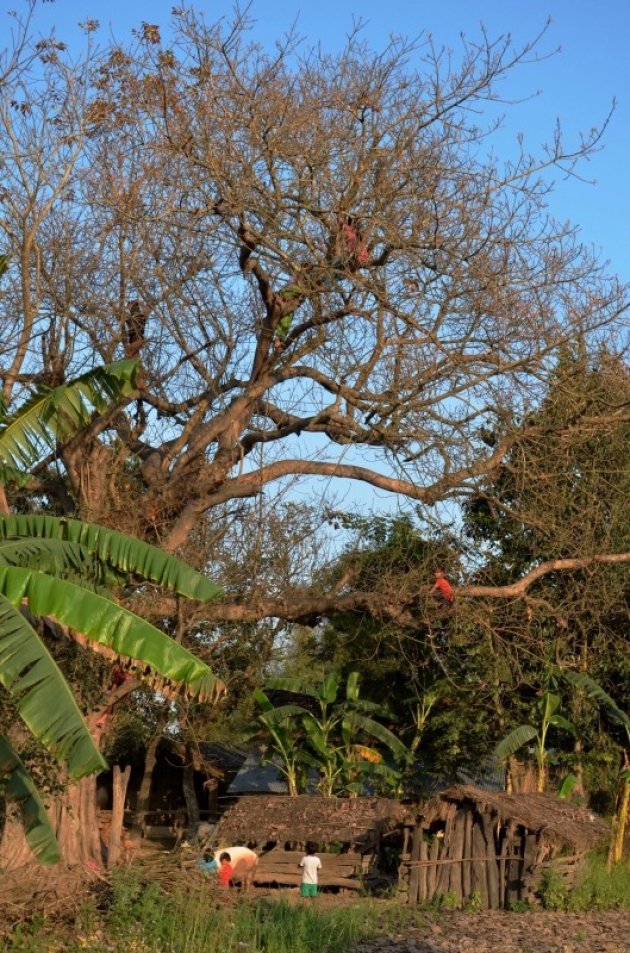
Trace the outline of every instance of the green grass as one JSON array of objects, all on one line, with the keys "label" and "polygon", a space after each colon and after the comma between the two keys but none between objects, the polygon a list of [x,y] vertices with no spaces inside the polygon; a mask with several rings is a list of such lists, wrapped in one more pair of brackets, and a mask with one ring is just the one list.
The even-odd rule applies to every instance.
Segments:
[{"label": "green grass", "polygon": [[15,932],[6,949],[7,953],[113,953],[275,953],[346,953],[355,941],[417,921],[417,912],[396,907],[389,909],[365,899],[347,906],[325,906],[317,900],[291,903],[281,899],[252,899],[232,893],[228,898],[202,883],[197,891],[167,896],[156,884],[144,885],[132,871],[121,871],[115,877],[108,895],[84,905],[72,923],[56,928],[50,923],[38,922]]},{"label": "green grass", "polygon": [[[166,894],[157,883],[145,884],[135,870],[116,871],[111,884],[82,904],[77,914],[53,920],[36,917],[16,927],[3,949],[7,953],[210,953],[347,953],[356,942],[382,934],[401,934],[438,913],[365,897],[346,904],[328,905],[323,896],[312,901],[285,900],[280,893],[277,898],[262,898],[221,893],[206,881],[184,892]],[[630,871],[626,863],[617,865],[609,875],[602,856],[592,855],[575,888],[568,890],[561,877],[551,870],[539,889],[542,905],[548,909],[575,911],[616,909],[630,909]],[[477,909],[474,902],[467,909]]]}]

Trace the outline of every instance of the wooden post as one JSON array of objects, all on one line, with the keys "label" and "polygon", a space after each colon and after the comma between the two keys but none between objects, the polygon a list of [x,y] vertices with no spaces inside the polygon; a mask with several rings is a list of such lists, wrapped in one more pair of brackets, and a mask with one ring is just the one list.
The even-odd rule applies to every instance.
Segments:
[{"label": "wooden post", "polygon": [[421,824],[417,824],[413,832],[411,848],[411,864],[409,878],[408,902],[415,905],[418,901],[418,897],[419,877],[420,871],[417,863],[420,858],[420,850],[423,832]]},{"label": "wooden post", "polygon": [[438,838],[434,836],[430,851],[429,858],[431,862],[428,868],[427,877],[427,900],[431,900],[433,897],[435,892],[437,876],[437,861],[439,857],[439,851],[440,843]]},{"label": "wooden post", "polygon": [[494,826],[492,817],[487,813],[482,815],[483,832],[486,845],[486,854],[487,858],[486,869],[486,873],[488,884],[488,902],[490,909],[498,909],[500,904],[499,901],[500,894],[499,887],[499,876],[496,859],[497,851],[495,844],[494,833]]},{"label": "wooden post", "polygon": [[449,856],[455,862],[450,865],[450,876],[448,882],[448,891],[456,896],[461,907],[463,899],[463,870],[462,872],[464,854],[466,821],[467,813],[464,809],[460,808],[457,812],[453,824],[453,830],[449,850]]},{"label": "wooden post", "polygon": [[528,901],[533,900],[536,875],[535,869],[538,852],[538,839],[536,834],[526,834],[524,838],[523,867],[522,865],[522,899]]},{"label": "wooden post", "polygon": [[501,908],[506,908],[508,904],[510,865],[508,859],[511,849],[512,841],[514,833],[514,826],[513,822],[509,822],[504,828],[500,839],[501,849],[499,864],[499,902]]},{"label": "wooden post", "polygon": [[427,897],[427,880],[428,868],[427,864],[428,856],[428,844],[423,835],[420,845],[420,860],[422,863],[420,867],[418,894],[418,898],[420,902],[424,901]]},{"label": "wooden post", "polygon": [[[443,842],[441,850],[441,859],[446,859],[449,855],[451,842],[453,838],[455,820],[457,813],[457,805],[454,803],[448,805],[445,815],[445,825]],[[441,895],[448,893],[450,878],[450,865],[442,864],[439,869],[436,885],[436,892]]]},{"label": "wooden post", "polygon": [[480,895],[482,909],[488,909],[488,887],[486,871],[486,863],[478,858],[485,858],[486,854],[486,844],[482,829],[479,822],[476,817],[473,824],[472,837],[473,850],[472,875],[472,890]]},{"label": "wooden post", "polygon": [[118,765],[113,766],[113,800],[107,862],[109,868],[114,867],[119,861],[121,853],[122,832],[123,828],[125,799],[131,772],[131,764],[122,771]]},{"label": "wooden post", "polygon": [[471,875],[471,871],[473,852],[472,836],[473,814],[472,805],[466,812],[465,817],[462,874],[462,892],[464,901],[470,899],[472,892]]}]

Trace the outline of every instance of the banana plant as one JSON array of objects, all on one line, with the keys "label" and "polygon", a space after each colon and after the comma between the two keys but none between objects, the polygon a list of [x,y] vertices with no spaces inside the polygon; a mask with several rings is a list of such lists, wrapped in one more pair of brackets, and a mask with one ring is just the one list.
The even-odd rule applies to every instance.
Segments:
[{"label": "banana plant", "polygon": [[620,708],[612,697],[591,677],[585,673],[579,672],[567,671],[562,673],[564,678],[573,686],[583,691],[602,706],[612,720],[623,729],[626,741],[623,754],[623,762],[619,775],[619,782],[620,788],[616,812],[613,822],[613,835],[609,857],[609,865],[622,860],[626,828],[630,811],[630,716]]},{"label": "banana plant", "polygon": [[[66,764],[70,778],[77,779],[107,767],[81,713],[73,693],[28,616],[54,620],[84,644],[122,663],[165,694],[183,692],[202,700],[214,700],[225,688],[206,665],[169,636],[117,602],[101,586],[107,579],[137,583],[151,583],[175,593],[207,602],[220,596],[221,588],[180,560],[148,544],[106,528],[76,520],[44,515],[0,515],[0,683],[13,699],[18,712],[30,731],[53,755]],[[0,467],[5,478],[23,474],[48,450],[83,427],[93,413],[101,413],[134,388],[135,361],[94,370],[65,386],[32,398],[11,417],[5,416],[0,429]],[[43,863],[57,858],[56,838],[28,773],[6,738],[0,737],[0,793],[20,806],[29,844]]]},{"label": "banana plant", "polygon": [[300,793],[300,783],[310,766],[315,763],[305,752],[302,738],[295,728],[294,719],[301,716],[303,710],[298,705],[290,705],[275,707],[266,694],[257,688],[254,692],[254,698],[262,710],[257,719],[258,723],[269,736],[271,740],[267,747],[266,761],[272,760],[286,780],[289,795],[295,797]]},{"label": "banana plant", "polygon": [[575,726],[558,712],[561,702],[560,696],[550,690],[546,690],[537,705],[539,716],[539,726],[529,725],[521,725],[515,728],[504,738],[499,742],[495,749],[495,755],[498,759],[507,760],[518,750],[531,741],[535,741],[535,752],[537,767],[537,792],[544,792],[546,784],[547,772],[547,739],[549,731],[552,727],[575,734]]},{"label": "banana plant", "polygon": [[267,688],[282,690],[312,698],[314,703],[312,707],[301,705],[286,705],[276,709],[284,717],[293,719],[304,741],[308,755],[319,771],[319,791],[324,796],[333,796],[338,793],[357,793],[360,778],[374,777],[387,771],[389,767],[383,763],[380,753],[373,745],[361,744],[358,740],[373,739],[390,750],[396,760],[403,761],[409,757],[408,749],[396,736],[372,716],[388,716],[387,711],[381,706],[359,697],[359,673],[351,672],[345,684],[345,698],[339,696],[340,673],[333,669],[317,687],[296,678],[277,678],[268,681]]},{"label": "banana plant", "polygon": [[13,413],[9,415],[6,407],[0,407],[0,480],[4,483],[15,482],[23,484],[28,482],[31,468],[49,453],[55,452],[60,443],[69,439],[92,421],[93,415],[103,414],[136,390],[138,361],[126,360],[92,369],[70,382],[53,388],[41,387]]}]

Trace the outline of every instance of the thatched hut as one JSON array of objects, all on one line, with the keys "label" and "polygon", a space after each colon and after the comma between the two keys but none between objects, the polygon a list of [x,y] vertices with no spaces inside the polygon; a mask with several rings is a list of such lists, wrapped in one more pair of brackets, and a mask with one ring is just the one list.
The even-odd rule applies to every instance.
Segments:
[{"label": "thatched hut", "polygon": [[407,811],[398,801],[377,798],[360,798],[346,799],[309,796],[292,797],[255,795],[241,797],[222,817],[217,828],[218,846],[245,844],[257,850],[260,856],[254,882],[260,884],[298,885],[301,874],[297,866],[308,841],[318,844],[322,867],[319,880],[322,886],[344,889],[357,889],[367,882],[380,880],[379,857],[382,838],[394,830],[400,830]]},{"label": "thatched hut", "polygon": [[570,883],[589,850],[598,845],[608,834],[608,824],[587,809],[575,806],[553,795],[533,793],[512,795],[486,791],[470,786],[456,785],[417,807],[415,822],[406,824],[400,875],[400,890],[410,903],[427,901],[438,895],[450,895],[461,905],[475,897],[483,908],[505,908],[517,901],[534,902],[538,883],[543,871],[551,865]]}]

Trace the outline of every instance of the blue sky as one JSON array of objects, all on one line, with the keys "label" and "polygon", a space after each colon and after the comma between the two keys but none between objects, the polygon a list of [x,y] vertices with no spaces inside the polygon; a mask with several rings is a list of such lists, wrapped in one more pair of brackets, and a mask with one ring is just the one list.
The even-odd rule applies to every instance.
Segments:
[{"label": "blue sky", "polygon": [[[426,0],[258,0],[252,5],[253,36],[268,45],[296,20],[299,32],[310,42],[320,41],[330,50],[340,45],[357,17],[365,21],[365,36],[376,49],[383,46],[391,33],[417,38],[423,31],[431,32],[436,43],[458,49],[462,32],[474,40],[482,21],[491,36],[509,32],[517,44],[533,38],[551,17],[552,23],[539,49],[544,54],[561,47],[559,54],[521,69],[504,88],[508,98],[534,97],[509,109],[509,119],[499,147],[507,152],[515,148],[516,133],[522,132],[531,151],[550,138],[556,118],[560,118],[568,143],[576,142],[580,131],[587,132],[607,115],[613,97],[619,102],[604,140],[604,148],[581,170],[587,178],[597,180],[594,186],[574,181],[557,181],[551,204],[555,216],[580,224],[584,242],[594,246],[624,280],[630,280],[630,192],[627,169],[630,159],[630,59],[626,50],[630,33],[630,2],[626,0],[559,0],[445,0],[440,4]],[[132,28],[144,20],[167,27],[174,0],[59,0],[39,4],[34,17],[34,30],[46,33],[53,25],[60,38],[79,48],[82,39],[75,25],[88,17],[100,20],[103,43],[112,35],[121,42],[129,38]],[[195,3],[211,21],[232,11],[231,2]],[[24,0],[0,0],[0,10],[19,9]]]}]

